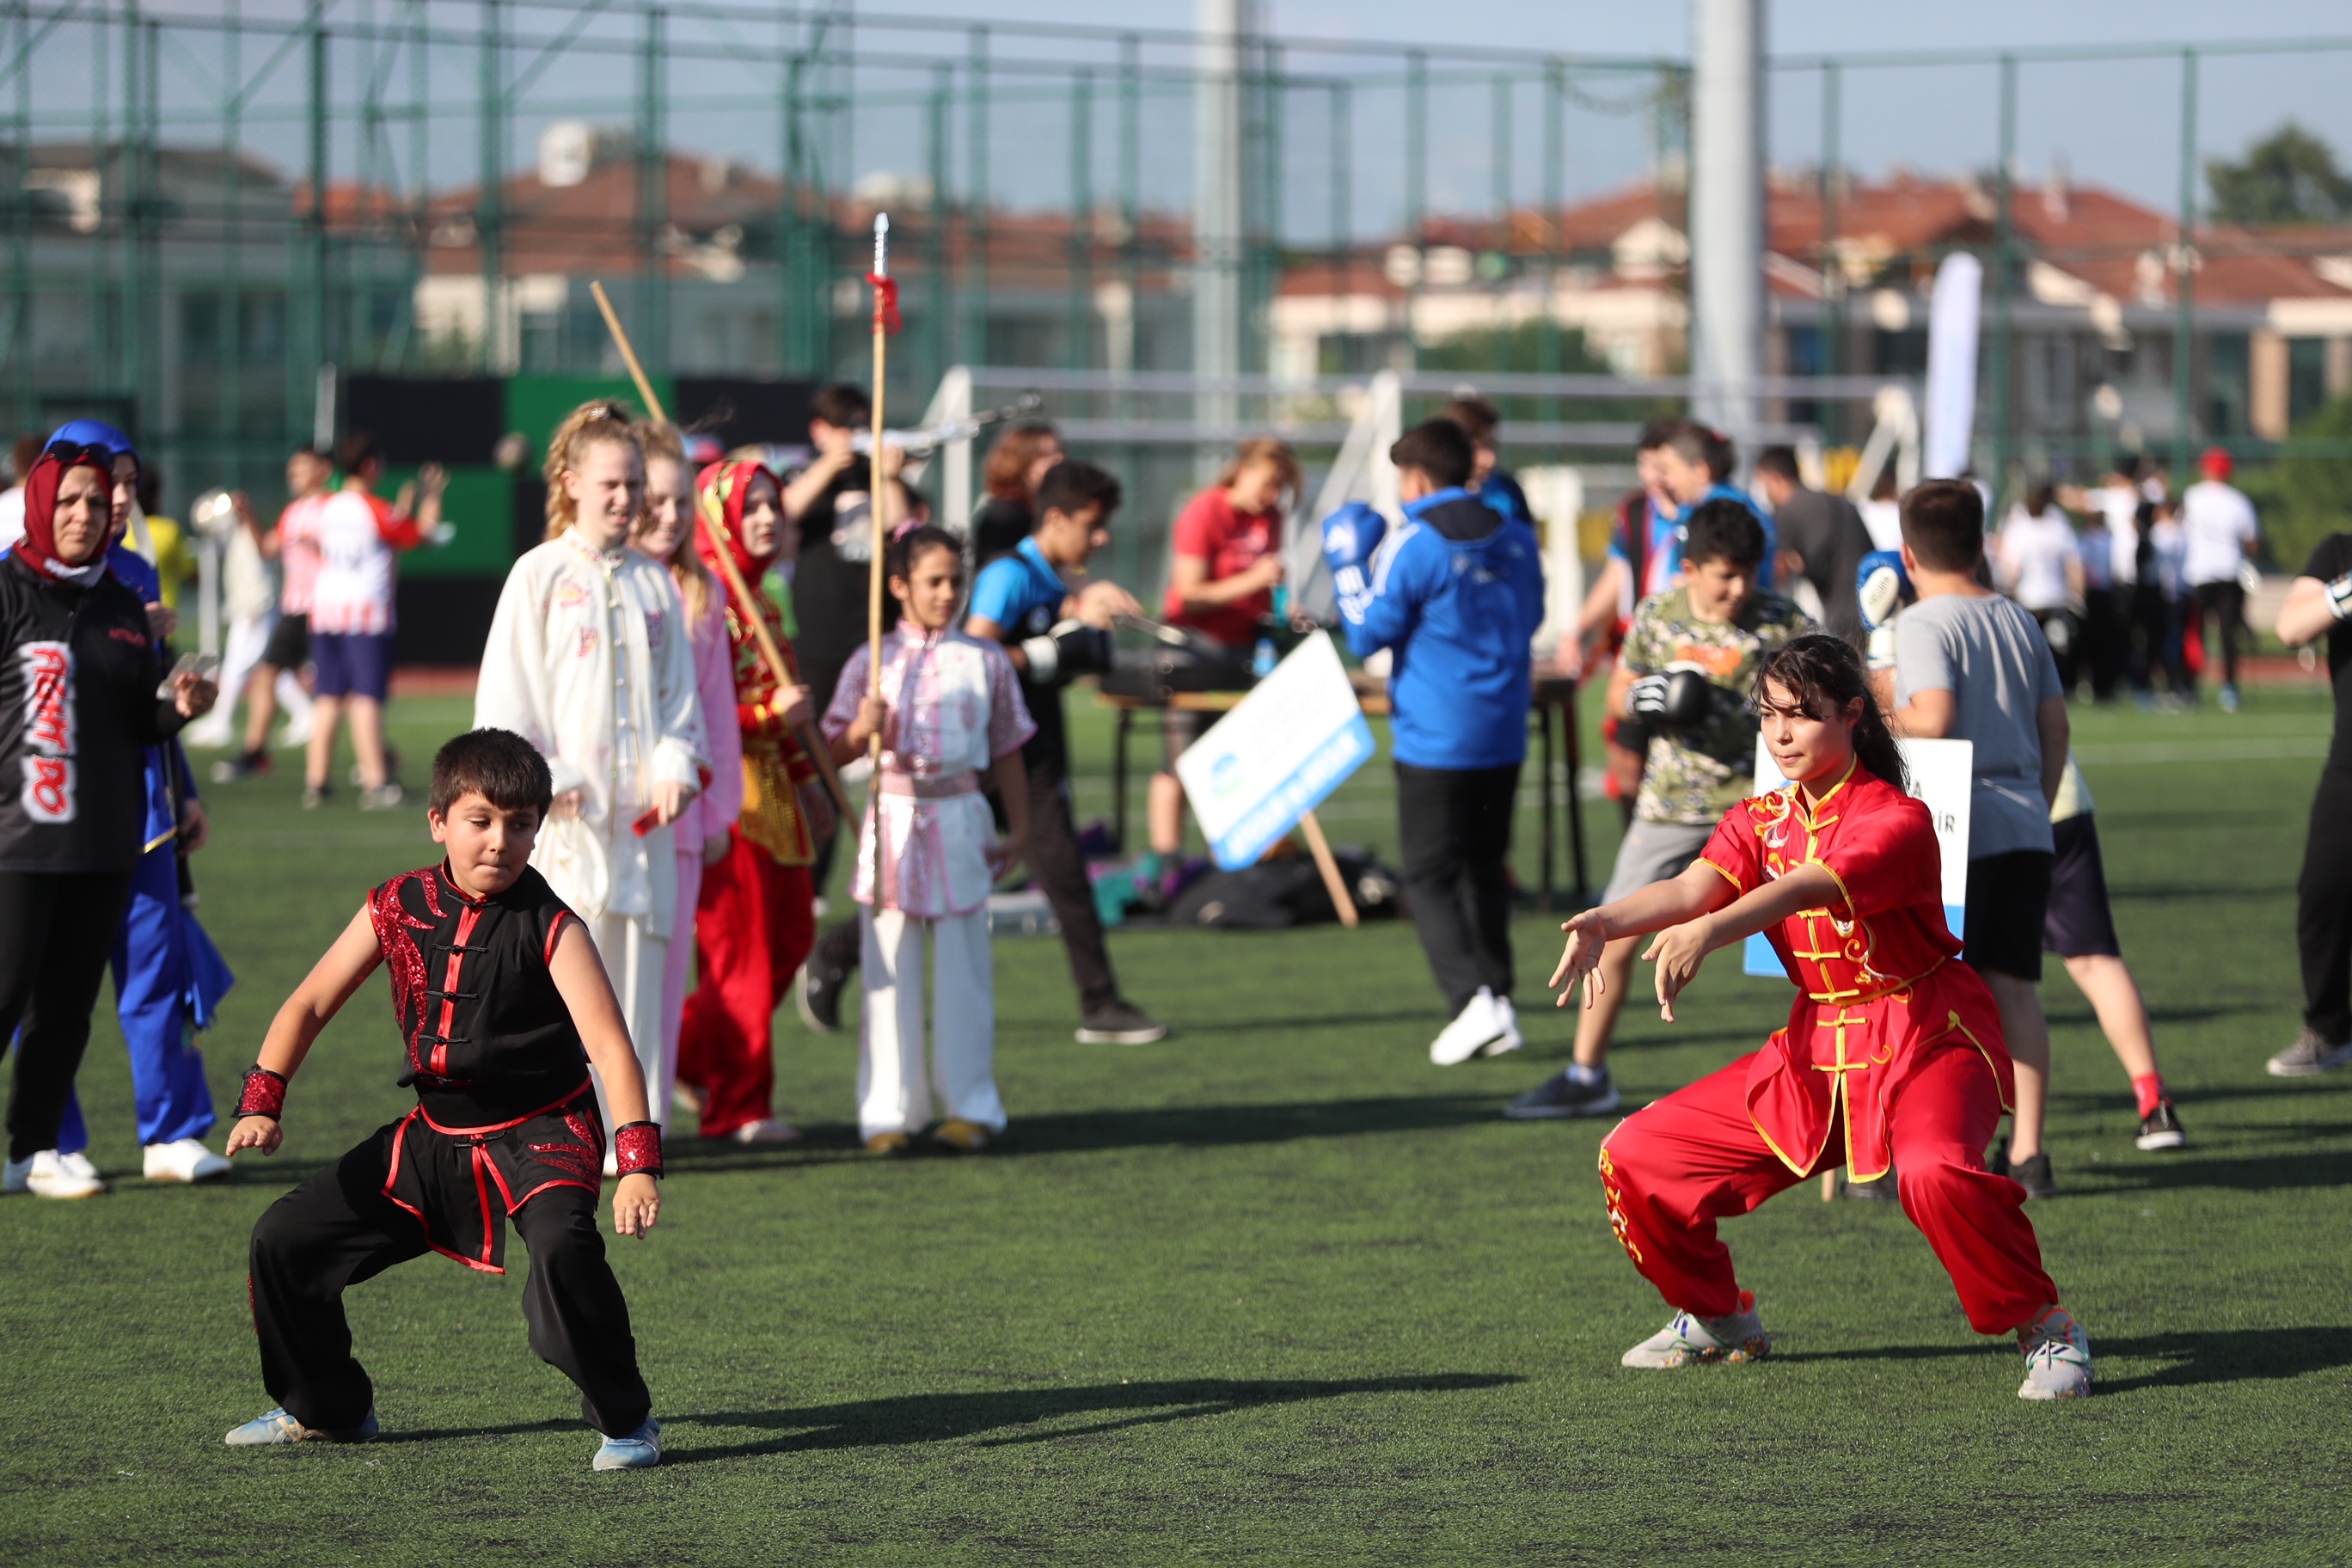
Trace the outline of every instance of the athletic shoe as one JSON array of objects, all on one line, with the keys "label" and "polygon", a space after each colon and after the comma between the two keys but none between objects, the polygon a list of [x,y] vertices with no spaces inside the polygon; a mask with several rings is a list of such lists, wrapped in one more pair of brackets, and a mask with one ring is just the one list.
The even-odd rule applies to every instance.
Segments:
[{"label": "athletic shoe", "polygon": [[237,757],[217,760],[211,769],[212,783],[225,784],[265,775],[271,771],[272,763],[267,751],[241,752]]},{"label": "athletic shoe", "polygon": [[377,1437],[380,1428],[376,1415],[372,1408],[359,1426],[339,1430],[310,1428],[292,1416],[282,1407],[276,1408],[227,1432],[225,1441],[229,1447],[272,1446],[313,1441],[345,1443],[368,1442]]},{"label": "athletic shoe", "polygon": [[2240,695],[2234,685],[2223,685],[2220,691],[2220,706],[2224,712],[2236,713],[2240,708]]},{"label": "athletic shoe", "polygon": [[725,1135],[726,1141],[743,1145],[762,1146],[787,1144],[800,1142],[802,1135],[799,1130],[775,1117],[764,1117],[740,1126]]},{"label": "athletic shoe", "polygon": [[906,1153],[911,1148],[911,1142],[907,1133],[896,1131],[886,1131],[868,1136],[863,1142],[867,1152],[877,1155],[897,1155]]},{"label": "athletic shoe", "polygon": [[2184,1148],[2187,1143],[2185,1131],[2168,1098],[2162,1098],[2149,1116],[2142,1119],[2136,1142],[2137,1149],[2152,1152]]},{"label": "athletic shoe", "polygon": [[0,1168],[0,1194],[16,1194],[28,1192],[28,1181],[33,1163],[31,1156],[22,1160],[7,1160]]},{"label": "athletic shoe", "polygon": [[2059,1192],[2047,1151],[2009,1162],[2006,1174],[2024,1187],[2029,1198],[2045,1198],[2053,1196]]},{"label": "athletic shoe", "polygon": [[673,1123],[698,1122],[704,1108],[702,1090],[680,1080],[672,1087],[672,1119]]},{"label": "athletic shoe", "polygon": [[1502,1034],[1485,1047],[1481,1054],[1490,1058],[1523,1048],[1524,1040],[1517,1025],[1515,1006],[1507,995],[1495,1002],[1497,1016],[1503,1026]]},{"label": "athletic shoe", "polygon": [[2352,1042],[2331,1042],[2315,1029],[2305,1026],[2293,1044],[2269,1059],[2266,1069],[2271,1076],[2292,1078],[2314,1076],[2352,1065]]},{"label": "athletic shoe", "polygon": [[5,1184],[8,1192],[28,1192],[37,1197],[60,1200],[80,1199],[107,1193],[109,1186],[82,1155],[61,1156],[56,1150],[41,1151],[24,1162],[8,1161]]},{"label": "athletic shoe", "polygon": [[1085,1014],[1075,1036],[1078,1043],[1139,1046],[1157,1042],[1168,1037],[1168,1026],[1146,1015],[1120,997]]},{"label": "athletic shoe", "polygon": [[403,787],[396,782],[388,782],[379,786],[361,789],[358,795],[358,808],[363,812],[396,808],[401,805],[404,797]]},{"label": "athletic shoe", "polygon": [[1596,1081],[1588,1085],[1576,1082],[1566,1069],[1512,1100],[1502,1112],[1507,1120],[1534,1120],[1608,1115],[1616,1111],[1622,1100],[1605,1068]]},{"label": "athletic shoe", "polygon": [[2018,1392],[2021,1400],[2047,1401],[2086,1396],[2092,1392],[2093,1370],[2090,1348],[2084,1330],[2062,1308],[2053,1308],[2038,1321],[2019,1331],[2018,1341],[2026,1363],[2026,1375]]},{"label": "athletic shoe", "polygon": [[969,1153],[981,1152],[988,1146],[993,1135],[985,1126],[965,1120],[951,1118],[940,1124],[929,1135],[934,1142],[957,1152]]},{"label": "athletic shoe", "polygon": [[601,1471],[651,1468],[658,1464],[661,1454],[660,1428],[657,1422],[649,1416],[637,1429],[623,1436],[604,1436],[592,1462],[592,1469]]},{"label": "athletic shoe", "polygon": [[1735,1363],[1761,1359],[1769,1353],[1771,1341],[1760,1323],[1752,1292],[1742,1290],[1738,1313],[1705,1320],[1687,1312],[1678,1312],[1663,1330],[1626,1352],[1620,1360],[1622,1366],[1649,1369],[1667,1369],[1710,1362]]},{"label": "athletic shoe", "polygon": [[304,810],[315,810],[331,798],[333,791],[330,785],[306,785],[301,795],[301,804]]},{"label": "athletic shoe", "polygon": [[1433,1065],[1455,1066],[1482,1055],[1516,1032],[1516,1026],[1506,1010],[1507,1004],[1498,1004],[1490,988],[1482,986],[1432,1043],[1428,1053]]},{"label": "athletic shoe", "polygon": [[214,1152],[196,1138],[186,1138],[169,1142],[145,1145],[143,1152],[143,1176],[150,1181],[191,1184],[226,1175],[233,1167],[225,1156]]}]

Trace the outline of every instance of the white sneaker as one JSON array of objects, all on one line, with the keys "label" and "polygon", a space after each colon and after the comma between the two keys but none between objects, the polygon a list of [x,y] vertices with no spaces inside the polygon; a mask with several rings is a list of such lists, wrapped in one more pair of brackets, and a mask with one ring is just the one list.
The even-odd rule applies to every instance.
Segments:
[{"label": "white sneaker", "polygon": [[1493,1043],[1505,1037],[1507,1016],[1500,1009],[1490,989],[1482,986],[1432,1043],[1429,1053],[1432,1063],[1442,1066],[1456,1065],[1479,1056]]},{"label": "white sneaker", "polygon": [[[36,1196],[51,1199],[79,1199],[106,1193],[107,1184],[81,1156],[60,1156],[56,1150],[39,1152],[27,1162],[21,1189]],[[11,1161],[9,1173],[13,1179],[16,1163]]]},{"label": "white sneaker", "polygon": [[2086,1332],[2063,1309],[2054,1308],[2036,1322],[2019,1331],[2019,1343],[2026,1363],[2026,1375],[2017,1396],[2029,1401],[2051,1401],[2088,1396],[2093,1385],[2093,1367]]},{"label": "white sneaker", "polygon": [[745,1145],[774,1145],[798,1142],[802,1137],[800,1131],[778,1118],[767,1117],[741,1126],[726,1135],[728,1141]]},{"label": "white sneaker", "polygon": [[1739,1311],[1726,1316],[1705,1320],[1687,1312],[1678,1312],[1662,1331],[1625,1352],[1620,1364],[1633,1368],[1667,1369],[1710,1362],[1736,1363],[1761,1359],[1769,1353],[1771,1342],[1761,1324],[1752,1292],[1742,1290],[1739,1297]]},{"label": "white sneaker", "polygon": [[1524,1048],[1524,1039],[1517,1025],[1515,1006],[1507,997],[1496,999],[1495,1005],[1497,1018],[1502,1026],[1500,1035],[1482,1047],[1481,1055],[1491,1058]]},{"label": "white sneaker", "polygon": [[214,1152],[196,1138],[185,1138],[169,1142],[146,1145],[143,1151],[143,1176],[149,1181],[191,1184],[226,1175],[233,1167],[226,1156]]}]

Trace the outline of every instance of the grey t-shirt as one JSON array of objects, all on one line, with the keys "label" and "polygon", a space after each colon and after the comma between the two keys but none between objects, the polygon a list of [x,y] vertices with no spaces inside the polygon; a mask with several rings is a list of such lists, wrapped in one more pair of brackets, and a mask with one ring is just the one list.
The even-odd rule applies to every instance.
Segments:
[{"label": "grey t-shirt", "polygon": [[1951,691],[1956,708],[1948,738],[1970,741],[1974,745],[1969,858],[1973,860],[2008,852],[2053,849],[2047,800],[2042,792],[2042,750],[2036,716],[2041,702],[2063,695],[2052,651],[2037,622],[2017,604],[2004,597],[1940,595],[1909,606],[1895,620],[1897,706],[1923,689]]}]

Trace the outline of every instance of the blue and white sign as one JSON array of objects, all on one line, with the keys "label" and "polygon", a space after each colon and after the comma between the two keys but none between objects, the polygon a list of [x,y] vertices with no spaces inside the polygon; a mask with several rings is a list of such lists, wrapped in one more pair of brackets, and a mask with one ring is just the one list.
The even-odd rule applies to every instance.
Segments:
[{"label": "blue and white sign", "polygon": [[[1940,854],[1941,890],[1948,927],[1954,937],[1963,937],[1970,814],[1973,744],[1966,740],[1897,740],[1911,782],[1911,794],[1928,806]],[[1743,947],[1744,973],[1753,975],[1787,977],[1779,958],[1763,933],[1749,937]],[[1759,734],[1756,754],[1756,793],[1759,795],[1787,784]]]},{"label": "blue and white sign", "polygon": [[1310,636],[1177,760],[1176,772],[1218,867],[1231,871],[1253,864],[1375,753],[1374,741],[1337,650],[1327,635]]}]

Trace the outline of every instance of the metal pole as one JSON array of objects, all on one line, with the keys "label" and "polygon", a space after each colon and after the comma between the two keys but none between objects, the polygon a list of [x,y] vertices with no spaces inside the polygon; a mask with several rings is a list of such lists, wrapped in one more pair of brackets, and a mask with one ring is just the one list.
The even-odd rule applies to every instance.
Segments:
[{"label": "metal pole", "polygon": [[[1824,65],[1822,75],[1822,120],[1819,195],[1822,236],[1819,262],[1822,280],[1820,310],[1821,368],[1825,374],[1843,374],[1844,275],[1838,249],[1841,142],[1842,77],[1839,67],[1833,62]],[[1844,413],[1842,404],[1831,402],[1819,405],[1819,413],[1832,441],[1843,437]]]},{"label": "metal pole", "polygon": [[2017,60],[2004,56],[2000,62],[1999,163],[1996,172],[1996,240],[1993,287],[1995,311],[1990,373],[1994,408],[1994,463],[1990,481],[1997,508],[2011,486],[2010,469],[2014,458],[2014,432],[2012,277],[2014,270],[2014,172],[2017,119]]},{"label": "metal pole", "polygon": [[503,0],[481,0],[481,29],[478,51],[478,115],[479,180],[477,200],[476,226],[482,291],[480,363],[485,374],[502,372],[503,194],[505,112],[501,34]]},{"label": "metal pole", "polygon": [[1064,361],[1066,369],[1086,370],[1092,363],[1091,320],[1093,309],[1091,263],[1093,247],[1092,138],[1092,72],[1082,69],[1074,73],[1071,83],[1069,167],[1070,191]]},{"label": "metal pole", "polygon": [[1496,225],[1495,247],[1507,253],[1511,244],[1511,208],[1513,180],[1513,142],[1512,139],[1513,84],[1509,76],[1498,75],[1492,79],[1490,112],[1491,123],[1490,174]]},{"label": "metal pole", "polygon": [[299,377],[289,384],[289,424],[307,424],[311,411],[308,395],[315,388],[318,366],[327,359],[328,282],[326,198],[330,177],[330,92],[328,37],[324,26],[324,0],[313,0],[306,18],[310,63],[308,117],[310,202],[304,226],[305,239],[301,353],[294,367]]},{"label": "metal pole", "polygon": [[[5,363],[14,392],[14,412],[16,429],[28,430],[36,421],[37,404],[33,380],[28,340],[31,320],[31,218],[27,205],[21,199],[9,203],[11,297],[8,308],[7,352]],[[22,191],[30,153],[32,59],[29,0],[18,0],[9,9],[14,24],[10,50],[16,61],[14,130],[8,163],[11,189]]]},{"label": "metal pole", "polygon": [[808,373],[810,358],[803,318],[807,286],[803,275],[800,230],[805,176],[802,148],[802,84],[806,55],[796,54],[786,62],[781,112],[782,176],[779,195],[778,220],[780,364],[785,376]]},{"label": "metal pole", "polygon": [[989,32],[985,26],[975,26],[970,31],[967,69],[969,74],[966,220],[968,261],[964,281],[966,315],[963,347],[965,360],[977,366],[988,363],[990,352],[988,326],[990,272],[988,253],[990,184],[989,154]]},{"label": "metal pole", "polygon": [[645,34],[641,50],[636,155],[636,220],[640,268],[639,325],[635,339],[651,374],[664,374],[670,363],[671,346],[668,316],[668,271],[665,242],[667,221],[667,157],[666,142],[666,11],[649,6],[644,14]]},{"label": "metal pole", "polygon": [[[1119,195],[1122,236],[1121,258],[1125,300],[1117,367],[1131,373],[1138,368],[1141,297],[1142,241],[1140,233],[1141,123],[1140,39],[1131,32],[1120,39]],[[1118,582],[1136,584],[1140,563],[1139,530],[1131,526],[1116,531]],[[1131,420],[1137,412],[1133,395],[1122,391],[1115,401],[1117,417]],[[1130,445],[1124,451],[1125,470],[1131,480],[1139,474],[1139,449]]]},{"label": "metal pole", "polygon": [[2187,483],[2193,441],[2191,421],[2195,346],[2195,269],[2198,258],[2194,247],[2196,211],[2198,56],[2194,50],[2182,51],[2181,131],[2179,170],[2179,226],[2176,262],[2176,317],[2174,348],[2175,436],[2173,445],[2173,466],[2179,483]]},{"label": "metal pole", "polygon": [[1763,209],[1762,0],[1694,0],[1695,84],[1692,120],[1693,157],[1690,217],[1694,414],[1734,433],[1753,427],[1759,415],[1753,395],[1739,384],[1752,384],[1760,370],[1764,309],[1762,284]]},{"label": "metal pole", "polygon": [[[1241,262],[1244,243],[1246,165],[1242,75],[1250,22],[1245,0],[1199,0],[1197,14],[1200,42],[1195,57],[1192,336],[1193,374],[1203,378],[1230,377],[1241,372]],[[1234,405],[1230,394],[1208,393],[1196,397],[1195,419],[1205,427],[1232,425]]]},{"label": "metal pole", "polygon": [[245,90],[242,65],[241,0],[229,0],[224,41],[225,92],[222,145],[224,181],[224,261],[219,309],[220,334],[218,410],[226,445],[232,455],[231,489],[242,483],[245,302],[242,278],[241,121]]},{"label": "metal pole", "polygon": [[1255,97],[1257,107],[1258,159],[1246,193],[1254,198],[1255,217],[1249,226],[1252,235],[1250,273],[1245,289],[1242,321],[1242,363],[1252,374],[1267,370],[1266,352],[1272,304],[1279,268],[1283,190],[1282,179],[1284,94],[1280,49],[1264,43],[1255,50],[1259,67]]},{"label": "metal pole", "polygon": [[952,67],[944,61],[933,66],[931,91],[927,108],[928,165],[931,186],[926,240],[926,338],[931,361],[931,376],[935,382],[952,363],[952,285],[950,272],[948,126],[952,89]]},{"label": "metal pole", "polygon": [[1420,295],[1420,252],[1423,243],[1427,202],[1427,57],[1423,51],[1409,51],[1406,61],[1405,150],[1405,242],[1415,248],[1415,265],[1405,294],[1402,354],[1407,366],[1417,361],[1417,307]]},{"label": "metal pole", "polygon": [[[1555,59],[1546,66],[1543,97],[1544,115],[1542,220],[1543,252],[1541,268],[1542,291],[1537,346],[1538,372],[1556,374],[1561,368],[1563,342],[1557,310],[1557,277],[1560,247],[1559,229],[1565,203],[1565,110],[1567,86],[1564,65]],[[1562,417],[1556,400],[1549,415],[1555,421]]]},{"label": "metal pole", "polygon": [[117,156],[123,184],[122,303],[120,333],[121,384],[133,399],[134,418],[148,412],[144,395],[149,390],[145,373],[142,284],[147,171],[144,153],[142,37],[145,28],[139,16],[135,0],[125,0],[123,6],[124,122]]}]

